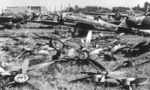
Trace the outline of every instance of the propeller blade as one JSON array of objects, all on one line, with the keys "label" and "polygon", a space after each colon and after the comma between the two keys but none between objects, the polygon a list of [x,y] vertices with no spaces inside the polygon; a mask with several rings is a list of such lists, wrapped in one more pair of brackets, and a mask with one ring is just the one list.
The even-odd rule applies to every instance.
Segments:
[{"label": "propeller blade", "polygon": [[92,72],[79,72],[82,74],[94,75],[98,73]]},{"label": "propeller blade", "polygon": [[27,35],[29,32],[29,30],[26,30],[24,34]]},{"label": "propeller blade", "polygon": [[0,86],[0,88],[4,88],[3,87],[11,85],[15,83],[15,81],[11,81],[13,82],[10,82],[7,84]]},{"label": "propeller blade", "polygon": [[17,71],[23,68],[20,66],[14,66],[9,70],[7,70],[8,72]]},{"label": "propeller blade", "polygon": [[22,67],[22,73],[25,74],[28,69],[29,61],[29,59],[25,59],[23,62]]},{"label": "propeller blade", "polygon": [[5,72],[5,71],[1,66],[0,69],[0,73]]},{"label": "propeller blade", "polygon": [[78,79],[76,79],[69,82],[74,83],[80,81],[81,82],[89,78],[91,78],[91,75],[90,77],[86,77]]},{"label": "propeller blade", "polygon": [[104,37],[104,35],[101,31],[98,36],[100,37]]},{"label": "propeller blade", "polygon": [[99,49],[96,49],[90,52],[89,54],[91,55],[100,54],[98,53],[104,49],[101,48],[97,48]]},{"label": "propeller blade", "polygon": [[75,49],[73,48],[71,48],[68,52],[67,56],[72,57],[75,55]]},{"label": "propeller blade", "polygon": [[25,49],[23,52],[18,55],[15,59],[19,59],[26,51]]},{"label": "propeller blade", "polygon": [[138,67],[142,65],[150,63],[150,60],[149,60],[147,61],[146,61],[140,64],[136,65],[136,67]]},{"label": "propeller blade", "polygon": [[81,43],[84,47],[85,43],[84,39],[81,39]]},{"label": "propeller blade", "polygon": [[112,71],[108,72],[108,75],[106,76],[111,77],[112,77],[116,79],[119,79],[126,78],[127,74],[127,72],[125,71]]},{"label": "propeller blade", "polygon": [[39,90],[46,90],[44,88],[44,84],[40,83],[42,82],[37,81],[33,81],[29,80],[28,83],[35,88]]},{"label": "propeller blade", "polygon": [[35,65],[34,65],[28,68],[28,72],[29,71],[41,68],[49,65],[54,63],[56,61],[53,61],[48,63],[43,63]]},{"label": "propeller blade", "polygon": [[127,72],[125,71],[111,71],[113,72],[109,72],[109,74],[114,75],[127,75]]},{"label": "propeller blade", "polygon": [[6,71],[4,72],[2,72],[1,75],[4,76],[10,76],[12,74],[10,72]]},{"label": "propeller blade", "polygon": [[[139,77],[141,78],[137,78],[133,81],[130,83],[133,83],[137,85],[142,85],[146,84],[147,83],[148,79],[147,77]],[[145,83],[145,82],[146,82],[146,83]]]},{"label": "propeller blade", "polygon": [[118,70],[124,67],[124,65],[121,65],[119,66],[112,71],[114,71]]},{"label": "propeller blade", "polygon": [[134,89],[130,86],[129,85],[129,90],[133,90]]},{"label": "propeller blade", "polygon": [[125,35],[125,33],[121,33],[116,37],[119,37]]},{"label": "propeller blade", "polygon": [[89,59],[90,63],[91,62],[96,66],[103,71],[107,71],[106,68],[99,63],[93,60]]},{"label": "propeller blade", "polygon": [[116,79],[105,79],[105,82],[111,84],[112,82],[114,86],[114,83],[116,87],[117,85],[118,87],[119,83]]},{"label": "propeller blade", "polygon": [[111,49],[111,52],[115,52],[120,49],[125,47],[125,45],[121,46],[123,45],[120,44],[116,45]]},{"label": "propeller blade", "polygon": [[86,40],[86,48],[90,45],[92,37],[92,31],[90,30],[87,35]]},{"label": "propeller blade", "polygon": [[130,67],[135,66],[135,62],[127,60],[128,61],[124,61],[122,65],[118,66],[116,69],[112,70],[115,71],[121,68]]},{"label": "propeller blade", "polygon": [[133,58],[132,57],[132,61],[135,61],[139,59],[150,55],[150,52],[147,52],[137,57]]},{"label": "propeller blade", "polygon": [[49,51],[47,50],[41,50],[37,52],[39,53],[37,54],[45,55],[49,55]]}]

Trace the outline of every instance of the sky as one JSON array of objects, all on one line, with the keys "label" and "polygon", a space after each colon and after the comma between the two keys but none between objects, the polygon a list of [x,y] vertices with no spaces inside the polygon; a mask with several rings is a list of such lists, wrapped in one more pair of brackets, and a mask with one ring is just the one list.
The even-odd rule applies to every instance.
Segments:
[{"label": "sky", "polygon": [[111,7],[123,6],[132,8],[133,7],[138,5],[139,4],[142,8],[144,4],[147,1],[150,3],[150,0],[4,0],[0,0],[0,10],[8,6],[46,6],[48,10],[54,11],[56,7],[56,10],[60,10],[61,9],[61,5],[62,5],[62,9],[64,9],[64,8],[69,6],[69,3],[71,7],[75,7],[73,6],[77,5],[80,7],[91,6],[96,6],[107,7],[111,9],[113,8]]}]

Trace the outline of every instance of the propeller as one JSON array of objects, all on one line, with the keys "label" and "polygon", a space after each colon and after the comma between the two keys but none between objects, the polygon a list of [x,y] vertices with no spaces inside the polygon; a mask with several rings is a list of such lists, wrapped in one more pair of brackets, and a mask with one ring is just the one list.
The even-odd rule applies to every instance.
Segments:
[{"label": "propeller", "polygon": [[22,67],[19,67],[15,69],[10,69],[8,72],[12,73],[10,72],[15,71],[19,71],[21,69],[22,70],[20,74],[19,72],[15,75],[14,76],[14,81],[12,81],[0,87],[0,88],[10,85],[17,83],[20,84],[27,83],[31,85],[35,88],[38,89],[42,90],[44,89],[41,89],[45,87],[42,85],[45,85],[40,82],[36,81],[32,81],[27,73],[29,71],[36,70],[43,67],[47,66],[54,63],[55,62],[43,63],[39,64],[28,67],[29,63],[29,59],[25,59],[23,62]]},{"label": "propeller", "polygon": [[83,64],[89,64],[90,63],[95,65],[99,67],[99,66],[98,62],[97,62],[90,57],[93,55],[100,54],[98,53],[104,49],[100,48],[92,50],[89,50],[89,48],[91,41],[92,35],[92,31],[89,31],[86,38],[86,40],[85,42],[82,38],[81,40],[82,46],[84,48],[77,50],[76,50],[73,48],[71,48],[68,52],[67,57],[68,55],[69,59],[74,58],[73,61],[75,59],[77,61],[81,62]]},{"label": "propeller", "polygon": [[[98,83],[105,82],[106,79],[109,78],[117,79],[118,77],[118,79],[123,78],[125,78],[126,74],[127,75],[126,71],[110,71],[108,70],[102,65],[93,60],[90,61],[100,69],[102,70],[100,71],[95,72],[97,73],[93,72],[81,72],[82,74],[86,74],[90,76],[90,77],[87,78],[92,78],[95,83]],[[73,80],[74,81],[78,81],[79,80],[79,81],[84,79],[88,79],[86,78],[80,78],[82,79]]]},{"label": "propeller", "polygon": [[125,72],[118,71],[114,72],[100,72],[98,71],[97,73],[93,72],[80,72],[83,74],[87,74],[88,76],[89,77],[85,77],[77,79],[70,81],[72,83],[80,81],[81,82],[87,79],[91,79],[92,82],[96,84],[95,89],[97,86],[97,85],[101,84],[112,83],[116,83],[118,82],[114,79],[122,79],[123,77],[123,79],[127,77],[124,77],[125,73]]}]

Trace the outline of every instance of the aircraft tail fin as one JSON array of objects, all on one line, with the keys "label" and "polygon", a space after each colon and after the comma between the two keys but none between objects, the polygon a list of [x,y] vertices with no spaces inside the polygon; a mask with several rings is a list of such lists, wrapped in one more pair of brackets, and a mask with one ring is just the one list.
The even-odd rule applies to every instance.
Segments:
[{"label": "aircraft tail fin", "polygon": [[135,16],[135,13],[133,9],[131,7],[129,11],[128,10],[128,15],[131,16]]},{"label": "aircraft tail fin", "polygon": [[119,25],[119,27],[122,27],[127,28],[126,19],[128,17],[125,17]]},{"label": "aircraft tail fin", "polygon": [[148,5],[145,12],[145,15],[148,15],[149,5]]},{"label": "aircraft tail fin", "polygon": [[40,14],[36,21],[40,21],[42,16]]}]

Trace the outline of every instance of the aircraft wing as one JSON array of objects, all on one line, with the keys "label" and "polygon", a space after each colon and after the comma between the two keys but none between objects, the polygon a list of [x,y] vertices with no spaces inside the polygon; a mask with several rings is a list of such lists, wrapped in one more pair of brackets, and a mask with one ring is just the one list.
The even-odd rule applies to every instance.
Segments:
[{"label": "aircraft wing", "polygon": [[116,24],[117,25],[121,23],[121,21],[106,21],[109,23]]},{"label": "aircraft wing", "polygon": [[111,15],[112,16],[116,14],[114,13],[102,13],[90,12],[86,12],[82,14],[93,15]]},{"label": "aircraft wing", "polygon": [[38,21],[32,20],[28,20],[27,22],[40,23],[50,25],[58,25],[60,23],[56,21],[44,20]]},{"label": "aircraft wing", "polygon": [[[106,15],[115,17],[116,15],[116,13],[100,13],[90,12],[86,12],[82,14],[91,15]],[[127,17],[129,15],[127,14],[121,14],[123,13],[119,14],[122,16],[120,17]]]}]

